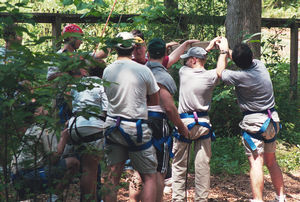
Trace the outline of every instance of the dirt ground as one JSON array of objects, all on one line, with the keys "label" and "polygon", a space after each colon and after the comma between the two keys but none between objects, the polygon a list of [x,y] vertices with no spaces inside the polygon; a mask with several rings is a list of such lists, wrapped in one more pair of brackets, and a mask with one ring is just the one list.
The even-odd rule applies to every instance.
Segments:
[{"label": "dirt ground", "polygon": [[[216,176],[211,176],[211,188],[209,196],[209,202],[219,202],[248,201],[251,197],[251,190],[249,184],[249,175],[236,175],[226,176],[218,175]],[[289,173],[283,173],[284,176],[285,190],[287,197],[287,202],[300,202],[300,170]],[[270,176],[265,174],[264,201],[270,201],[274,199],[275,195],[271,181]],[[118,196],[118,202],[124,202],[129,201],[128,194],[128,184],[125,179],[122,179],[122,188],[119,189]],[[72,186],[68,194],[67,201],[70,202],[75,202],[79,201],[78,196],[79,189],[78,185],[72,185]],[[193,202],[194,190],[194,175],[190,174],[188,182],[188,201]],[[168,202],[171,201],[171,192],[164,194],[163,202],[164,201]]]}]

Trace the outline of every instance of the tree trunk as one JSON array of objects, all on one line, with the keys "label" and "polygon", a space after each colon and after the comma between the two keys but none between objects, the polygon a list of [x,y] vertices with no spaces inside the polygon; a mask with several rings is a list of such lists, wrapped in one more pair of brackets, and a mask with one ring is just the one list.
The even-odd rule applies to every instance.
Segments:
[{"label": "tree trunk", "polygon": [[[227,14],[225,22],[226,28],[226,36],[229,42],[230,48],[233,48],[235,44],[242,42],[245,38],[244,36],[247,34],[253,34],[261,32],[261,4],[262,4],[261,0],[228,0]],[[260,58],[260,43],[256,42],[254,43],[250,43],[250,46],[253,52],[255,58]],[[250,39],[253,40],[260,40],[260,35]]]}]

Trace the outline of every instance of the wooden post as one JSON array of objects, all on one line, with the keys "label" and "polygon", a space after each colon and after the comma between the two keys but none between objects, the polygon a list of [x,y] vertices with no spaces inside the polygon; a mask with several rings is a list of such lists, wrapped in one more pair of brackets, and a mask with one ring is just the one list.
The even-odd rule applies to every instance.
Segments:
[{"label": "wooden post", "polygon": [[52,22],[52,35],[55,39],[53,41],[53,47],[55,51],[59,50],[61,46],[61,42],[59,42],[59,38],[61,35],[61,30],[62,32],[61,25],[61,18],[59,16],[55,16],[55,20],[56,21]]},{"label": "wooden post", "polygon": [[291,27],[291,31],[290,50],[290,99],[292,100],[296,100],[297,98],[297,93],[298,75],[298,27],[296,23]]}]

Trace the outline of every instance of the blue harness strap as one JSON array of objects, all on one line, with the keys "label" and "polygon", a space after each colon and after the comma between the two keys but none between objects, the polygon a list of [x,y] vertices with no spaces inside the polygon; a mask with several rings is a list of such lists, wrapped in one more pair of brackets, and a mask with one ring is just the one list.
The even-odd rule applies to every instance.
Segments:
[{"label": "blue harness strap", "polygon": [[[215,134],[212,129],[210,125],[208,123],[204,122],[202,122],[198,121],[198,117],[208,116],[208,113],[206,112],[193,112],[189,113],[181,113],[180,116],[181,119],[188,118],[194,118],[195,121],[186,126],[190,131],[195,125],[199,125],[205,127],[209,129],[209,133],[206,135],[201,136],[197,139],[196,140],[209,138],[210,137],[213,142],[216,138]],[[174,131],[173,136],[180,141],[187,142],[185,143],[190,143],[193,141],[188,139],[187,139],[181,135],[177,132],[175,132]]]},{"label": "blue harness strap", "polygon": [[[271,114],[274,110],[275,112],[275,108],[273,108],[266,110],[257,112],[247,111],[243,112],[244,115],[247,115],[255,113],[263,113],[268,114],[268,118],[262,125],[260,129],[257,133],[250,133],[243,130],[242,131],[242,135],[244,139],[248,144],[253,152],[254,151],[257,149],[257,148],[253,141],[252,141],[251,137],[259,140],[263,140],[266,143],[270,143],[275,141],[276,139],[276,135],[278,131],[277,126],[273,119],[272,118]],[[262,134],[263,133],[267,130],[268,127],[271,122],[272,122],[273,125],[275,130],[275,135],[273,138],[269,139],[268,140],[263,137]],[[281,125],[280,123],[280,127],[281,129]]]},{"label": "blue harness strap", "polygon": [[107,144],[115,144],[114,142],[110,141],[107,137],[115,130],[119,130],[121,134],[125,140],[128,145],[129,145],[128,150],[131,151],[139,151],[147,149],[153,144],[153,140],[152,139],[144,144],[140,145],[137,146],[132,140],[130,137],[130,135],[124,131],[124,129],[120,127],[121,121],[123,121],[136,122],[137,134],[137,141],[138,143],[142,142],[143,133],[142,128],[142,126],[143,120],[139,119],[128,119],[121,117],[110,117],[116,119],[116,125],[109,128],[105,133],[105,139]]},{"label": "blue harness strap", "polygon": [[[165,142],[166,143],[168,147],[168,151],[171,158],[175,157],[174,156],[173,152],[172,154],[173,140],[171,134],[170,136],[166,136],[159,139],[153,138],[153,144],[157,150],[161,151],[161,144],[162,146]],[[160,112],[148,111],[148,117],[153,117],[161,119],[167,119],[167,117],[165,113]]]}]

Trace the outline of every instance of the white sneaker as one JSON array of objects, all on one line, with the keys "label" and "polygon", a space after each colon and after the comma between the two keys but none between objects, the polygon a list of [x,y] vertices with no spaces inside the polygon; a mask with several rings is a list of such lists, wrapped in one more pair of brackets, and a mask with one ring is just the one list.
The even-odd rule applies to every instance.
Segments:
[{"label": "white sneaker", "polygon": [[47,202],[54,202],[58,200],[59,199],[57,195],[53,194],[50,194],[52,195],[48,198]]},{"label": "white sneaker", "polygon": [[271,201],[272,202],[285,202],[286,201],[285,198],[286,200],[286,195],[281,196],[277,196],[276,194],[275,200]]}]

